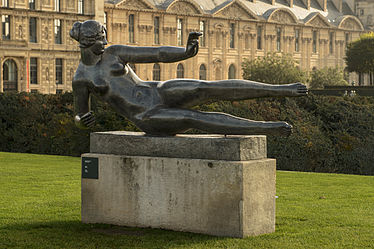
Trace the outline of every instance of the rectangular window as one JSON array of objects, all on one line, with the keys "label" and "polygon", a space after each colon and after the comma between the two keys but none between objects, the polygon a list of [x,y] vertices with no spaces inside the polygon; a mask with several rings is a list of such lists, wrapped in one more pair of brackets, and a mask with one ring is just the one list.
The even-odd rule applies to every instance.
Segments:
[{"label": "rectangular window", "polygon": [[29,0],[29,9],[34,10],[35,10],[35,0]]},{"label": "rectangular window", "polygon": [[29,22],[29,42],[36,43],[37,43],[37,22],[36,17],[30,17]]},{"label": "rectangular window", "polygon": [[312,49],[313,53],[317,53],[317,31],[313,31],[312,36]]},{"label": "rectangular window", "polygon": [[217,33],[216,31],[216,47],[219,48],[221,47],[221,38],[222,34],[219,30]]},{"label": "rectangular window", "polygon": [[30,58],[30,83],[33,84],[38,84],[38,71],[37,58],[32,58],[34,57]]},{"label": "rectangular window", "polygon": [[54,1],[55,3],[55,11],[60,12],[61,8],[60,10],[61,5],[60,0],[56,0]]},{"label": "rectangular window", "polygon": [[61,58],[57,58],[56,61],[55,75],[56,77],[56,84],[63,84],[63,62]]},{"label": "rectangular window", "polygon": [[54,22],[55,22],[54,25],[55,44],[62,44],[62,37],[61,20],[59,19],[55,19]]},{"label": "rectangular window", "polygon": [[56,89],[56,94],[62,94],[63,92],[63,90],[61,89]]},{"label": "rectangular window", "polygon": [[2,15],[2,39],[5,40],[10,40],[10,19],[9,15]]},{"label": "rectangular window", "polygon": [[300,31],[301,30],[297,29],[295,31],[295,52],[299,52],[300,50]]},{"label": "rectangular window", "polygon": [[107,12],[104,12],[104,21],[103,25],[104,25],[106,29],[107,27]]},{"label": "rectangular window", "polygon": [[158,17],[154,17],[154,44],[159,44],[160,42],[159,36],[160,30],[160,18]]},{"label": "rectangular window", "polygon": [[329,35],[329,53],[332,54],[334,53],[334,44],[333,46],[334,42],[334,32],[330,32]]},{"label": "rectangular window", "polygon": [[183,45],[183,19],[179,19],[178,17],[177,22],[177,43],[179,46]]},{"label": "rectangular window", "polygon": [[349,33],[345,33],[345,43],[347,47],[350,42],[350,37]]},{"label": "rectangular window", "polygon": [[262,27],[260,26],[258,27],[257,28],[257,49],[261,50],[262,48]]},{"label": "rectangular window", "polygon": [[250,35],[249,34],[245,34],[245,49],[249,49],[250,47]]},{"label": "rectangular window", "polygon": [[84,0],[78,0],[78,14],[84,14]]},{"label": "rectangular window", "polygon": [[128,29],[129,33],[129,41],[130,43],[134,43],[134,15],[132,14],[129,15],[129,21],[128,19],[129,25]]},{"label": "rectangular window", "polygon": [[232,23],[230,25],[230,48],[235,48],[235,25],[236,24]]},{"label": "rectangular window", "polygon": [[4,7],[8,8],[9,6],[9,0],[2,0],[2,7]]},{"label": "rectangular window", "polygon": [[282,32],[281,28],[278,27],[276,30],[276,49],[278,52],[281,51],[281,32]]},{"label": "rectangular window", "polygon": [[200,45],[203,47],[207,46],[206,45],[206,28],[205,21],[200,21],[200,33],[202,33],[202,35],[200,37]]}]

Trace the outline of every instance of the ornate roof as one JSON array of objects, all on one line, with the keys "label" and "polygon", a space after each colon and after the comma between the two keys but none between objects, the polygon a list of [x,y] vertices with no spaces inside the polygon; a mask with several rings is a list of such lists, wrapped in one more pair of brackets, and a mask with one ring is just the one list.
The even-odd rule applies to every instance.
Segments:
[{"label": "ornate roof", "polygon": [[[352,0],[327,0],[326,9],[323,0],[310,0],[310,7],[306,6],[309,1],[303,0],[293,0],[293,5],[291,8],[288,0],[276,0],[274,4],[269,0],[177,0],[105,0],[106,6],[112,5],[116,7],[126,8],[127,3],[132,10],[136,6],[133,2],[137,2],[140,10],[142,5],[147,9],[162,10],[168,12],[183,14],[193,14],[197,15],[210,14],[214,16],[240,19],[253,20],[266,20],[280,23],[283,17],[289,23],[302,23],[313,26],[317,24],[324,27],[337,27],[342,28],[347,27],[348,24],[342,25],[349,16],[350,27],[356,30],[363,30],[363,27],[359,19],[354,17],[354,12],[351,8],[352,4],[347,2]],[[341,6],[338,6],[340,2],[342,1]]]}]

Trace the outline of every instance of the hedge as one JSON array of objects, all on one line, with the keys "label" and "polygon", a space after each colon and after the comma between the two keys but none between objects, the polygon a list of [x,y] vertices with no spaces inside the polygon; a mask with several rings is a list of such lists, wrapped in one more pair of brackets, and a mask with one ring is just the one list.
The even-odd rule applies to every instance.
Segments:
[{"label": "hedge", "polygon": [[89,133],[92,131],[100,131],[126,129],[126,128],[135,129],[125,119],[115,113],[106,105],[100,103],[93,98],[92,105],[96,115],[96,123],[92,130],[81,130],[75,127],[73,120],[73,97],[71,93],[52,95],[33,94],[21,93],[4,93],[0,95],[0,151],[18,152],[48,154],[79,156],[81,154],[89,151]]},{"label": "hedge", "polygon": [[[255,120],[266,120],[270,121],[283,120],[291,123],[294,127],[294,132],[289,138],[268,136],[268,156],[277,159],[277,168],[284,170],[342,173],[374,175],[374,98],[357,96],[353,98],[345,97],[319,96],[311,95],[300,98],[274,98],[260,99],[236,102],[218,102],[198,107],[202,111],[220,111]],[[80,130],[75,127],[73,121],[73,114],[72,93],[67,93],[60,95],[49,95],[18,93],[2,93],[0,97],[0,151],[66,155],[78,156],[89,151],[89,133],[93,131],[124,130],[137,130],[132,123],[113,112],[110,107],[93,99],[92,106],[97,122],[91,130]]]}]

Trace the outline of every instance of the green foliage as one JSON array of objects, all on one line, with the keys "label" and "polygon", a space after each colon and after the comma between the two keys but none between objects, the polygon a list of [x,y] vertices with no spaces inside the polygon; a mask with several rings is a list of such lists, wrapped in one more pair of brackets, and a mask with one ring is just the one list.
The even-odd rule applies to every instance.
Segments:
[{"label": "green foliage", "polygon": [[244,61],[242,64],[243,74],[243,78],[249,80],[267,83],[274,84],[284,84],[298,82],[307,82],[307,74],[301,70],[298,66],[296,61],[289,55],[278,55],[274,53],[269,53],[263,57],[258,57],[257,59],[253,60],[244,59]]},{"label": "green foliage", "polygon": [[319,172],[345,173],[374,175],[374,168],[371,164],[374,160],[374,98],[368,97],[361,97],[349,98],[325,96],[315,96],[311,94],[307,97],[297,98],[274,98],[250,100],[235,102],[218,102],[199,108],[208,111],[224,112],[254,120],[276,121],[281,120],[288,122],[294,126],[293,134],[289,137],[268,136],[268,156],[277,159],[277,168],[284,170]]},{"label": "green foliage", "polygon": [[351,72],[365,73],[369,73],[374,71],[374,34],[373,32],[361,35],[360,39],[352,42],[347,46],[345,59],[347,66],[348,71]]},{"label": "green foliage", "polygon": [[337,68],[325,67],[325,68],[313,70],[310,74],[310,80],[309,84],[310,88],[315,89],[321,89],[325,87],[323,86],[339,86],[348,85],[348,82],[343,78],[345,78],[344,71],[341,69]]},{"label": "green foliage", "polygon": [[[315,96],[311,94],[307,97],[295,98],[277,98],[259,99],[235,102],[218,102],[198,107],[202,111],[218,111],[254,120],[276,121],[280,120],[288,122],[294,126],[294,133],[289,138],[268,136],[268,152],[269,156],[277,159],[277,169],[303,171],[363,174],[374,175],[374,168],[372,164],[374,160],[374,97],[359,97],[349,98],[325,96]],[[40,154],[79,155],[89,151],[89,133],[95,131],[123,130],[136,131],[136,126],[117,114],[107,105],[93,99],[92,104],[97,123],[91,130],[80,130],[73,124],[72,99],[72,94],[52,95],[5,93],[0,95],[0,151],[36,153]]]},{"label": "green foliage", "polygon": [[78,156],[83,153],[89,151],[89,133],[92,131],[98,131],[134,129],[133,125],[113,111],[106,105],[93,99],[92,104],[93,109],[97,121],[94,127],[90,130],[81,130],[76,127],[73,121],[73,97],[71,93],[55,95],[28,94],[26,93],[5,93],[0,95],[0,151],[21,152],[47,154],[72,155]]},{"label": "green foliage", "polygon": [[228,248],[232,249],[253,248],[327,248],[372,248],[374,224],[371,218],[374,212],[374,177],[336,174],[321,174],[277,171],[276,227],[275,233],[241,239],[218,237],[157,229],[124,227],[100,224],[85,224],[81,222],[81,178],[80,158],[0,152],[0,248],[50,249],[59,248],[79,249],[108,248],[130,248],[185,249],[189,248],[200,249]]}]

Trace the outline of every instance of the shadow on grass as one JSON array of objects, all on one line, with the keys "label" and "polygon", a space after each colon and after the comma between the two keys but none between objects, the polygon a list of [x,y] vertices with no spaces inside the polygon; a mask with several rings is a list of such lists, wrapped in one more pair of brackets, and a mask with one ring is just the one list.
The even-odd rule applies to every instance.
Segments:
[{"label": "shadow on grass", "polygon": [[160,229],[144,228],[136,228],[102,224],[84,224],[79,221],[56,221],[52,222],[46,222],[24,223],[0,226],[0,240],[6,241],[6,245],[17,247],[26,248],[173,248],[187,246],[202,246],[209,241],[214,241],[225,240],[226,238],[183,232],[178,232]]}]

